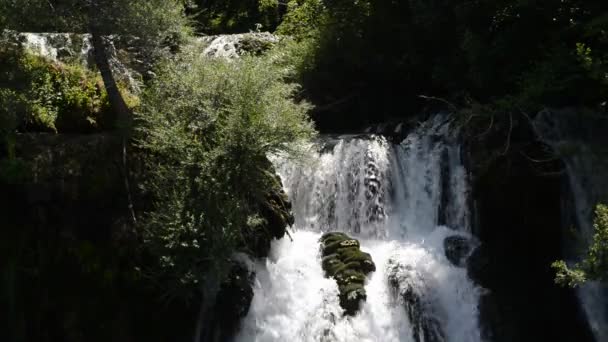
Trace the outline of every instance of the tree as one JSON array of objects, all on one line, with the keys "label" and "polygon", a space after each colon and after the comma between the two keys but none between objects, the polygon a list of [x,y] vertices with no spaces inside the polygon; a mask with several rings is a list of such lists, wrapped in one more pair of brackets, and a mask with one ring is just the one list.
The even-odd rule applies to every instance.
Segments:
[{"label": "tree", "polygon": [[[419,98],[420,94],[444,98],[455,104],[465,106],[472,102],[494,104],[508,97],[516,97],[518,105],[526,104],[530,113],[543,106],[596,106],[604,102],[608,93],[606,53],[608,14],[604,1],[595,0],[533,1],[524,0],[428,1],[413,0],[399,1],[363,0],[354,2],[339,0],[292,0],[278,31],[303,36],[313,34],[317,39],[315,51],[311,55],[312,65],[302,77],[308,98],[317,105],[316,119],[320,126],[343,129],[350,123],[355,128],[373,120],[381,121],[417,112],[426,107],[428,102]],[[593,63],[581,64],[580,43]]]},{"label": "tree", "polygon": [[286,153],[292,156],[299,154],[303,145],[315,132],[307,116],[309,105],[303,102],[298,103],[292,100],[298,86],[284,82],[286,69],[275,63],[275,56],[254,57],[249,55],[232,61],[204,59],[196,49],[187,49],[176,57],[163,63],[143,97],[141,109],[136,114],[139,129],[137,139],[140,147],[146,154],[145,189],[157,204],[142,220],[144,242],[159,264],[143,272],[164,285],[167,298],[191,299],[202,290],[203,300],[201,316],[208,311],[220,283],[230,270],[229,262],[236,250],[246,251],[248,232],[265,226],[258,210],[270,191],[280,191],[281,187],[267,158],[269,154]]},{"label": "tree", "polygon": [[556,275],[555,282],[563,286],[575,287],[579,286],[588,281],[604,281],[608,280],[608,206],[602,204],[598,204],[595,211],[594,228],[595,232],[591,244],[587,250],[585,258],[580,262],[570,267],[562,260],[554,262],[552,266],[556,271]]},{"label": "tree", "polygon": [[244,33],[259,28],[265,31],[273,31],[280,22],[286,8],[284,1],[272,0],[188,0],[188,11],[196,19],[198,31],[209,34]]}]

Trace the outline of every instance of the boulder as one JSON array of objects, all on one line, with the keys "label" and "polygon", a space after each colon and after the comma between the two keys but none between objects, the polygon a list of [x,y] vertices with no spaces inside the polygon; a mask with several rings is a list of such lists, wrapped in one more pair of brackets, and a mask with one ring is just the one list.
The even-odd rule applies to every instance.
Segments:
[{"label": "boulder", "polygon": [[257,204],[260,223],[251,227],[243,232],[245,244],[241,249],[253,256],[258,257],[267,257],[270,250],[270,244],[273,239],[279,239],[283,238],[287,231],[288,227],[293,225],[295,220],[291,210],[292,206],[284,189],[280,177],[274,173],[274,169],[268,160],[266,160],[268,170],[267,175],[269,182],[269,188],[263,199]]},{"label": "boulder", "polygon": [[262,54],[267,51],[279,42],[279,37],[267,32],[252,32],[250,33],[234,34],[228,35],[208,36],[199,38],[199,41],[204,45],[203,55],[207,57],[233,59],[247,54],[258,55]]},{"label": "boulder", "polygon": [[353,315],[359,310],[360,302],[366,299],[365,285],[366,275],[376,270],[375,265],[370,254],[360,251],[360,242],[341,232],[325,233],[320,240],[321,244],[322,266],[326,276],[334,278],[338,284],[340,304],[345,311],[345,315]]},{"label": "boulder", "polygon": [[246,316],[249,310],[254,293],[253,290],[253,282],[256,274],[250,270],[248,266],[239,261],[233,261],[232,268],[226,280],[221,284],[213,309],[213,316],[208,327],[206,327],[205,334],[202,340],[210,340],[229,341],[233,339],[242,318]]},{"label": "boulder", "polygon": [[471,251],[471,244],[468,238],[462,236],[454,235],[445,238],[443,244],[446,258],[454,265],[460,267],[465,266],[465,260],[469,255]]},{"label": "boulder", "polygon": [[427,299],[429,289],[425,283],[424,277],[411,266],[402,264],[393,260],[389,260],[388,278],[389,284],[393,290],[392,293],[396,300],[400,301],[403,306],[412,327],[412,336],[415,342],[441,342],[445,340],[441,326],[433,314],[433,308],[431,304]]}]

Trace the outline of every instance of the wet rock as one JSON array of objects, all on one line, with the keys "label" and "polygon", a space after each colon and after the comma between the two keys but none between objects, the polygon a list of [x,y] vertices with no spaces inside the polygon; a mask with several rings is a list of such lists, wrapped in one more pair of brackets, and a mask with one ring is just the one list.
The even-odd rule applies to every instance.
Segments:
[{"label": "wet rock", "polygon": [[472,252],[467,261],[466,268],[467,266],[467,276],[479,285],[489,288],[496,283],[495,279],[498,271],[494,271],[495,268],[491,267],[493,262],[490,257],[490,252],[486,246],[481,245]]},{"label": "wet rock", "polygon": [[393,292],[393,296],[401,302],[412,326],[412,335],[415,342],[441,342],[445,340],[441,325],[433,315],[433,308],[426,298],[428,290],[422,275],[409,265],[404,265],[393,260],[389,260],[389,265],[388,280]]},{"label": "wet rock", "polygon": [[345,315],[353,315],[359,310],[360,302],[366,300],[365,283],[367,273],[368,274],[376,269],[370,254],[361,251],[359,241],[350,237],[344,233],[334,232],[325,234],[320,238],[321,245],[322,267],[327,277],[331,277],[335,279],[339,288],[339,296],[340,304],[345,311]]},{"label": "wet rock", "polygon": [[280,177],[275,174],[271,164],[268,160],[268,170],[267,174],[270,180],[270,186],[263,201],[258,204],[258,211],[261,224],[250,227],[244,232],[246,245],[243,247],[248,254],[257,257],[266,257],[270,249],[270,244],[273,239],[279,239],[283,238],[289,226],[293,225],[294,221],[294,217],[291,211],[292,206],[284,189]]},{"label": "wet rock", "polygon": [[247,315],[254,295],[253,288],[253,283],[255,275],[246,265],[238,261],[234,261],[230,274],[222,284],[216,298],[214,309],[214,317],[207,333],[208,340],[230,341],[238,330],[241,319]]},{"label": "wet rock", "polygon": [[460,267],[464,266],[466,258],[467,258],[471,251],[471,244],[468,238],[462,236],[454,235],[445,238],[443,243],[446,257],[450,262],[456,266]]},{"label": "wet rock", "polygon": [[267,51],[279,42],[279,38],[276,36],[267,32],[256,32],[254,33],[248,33],[202,37],[198,39],[206,46],[202,54],[208,57],[223,58],[229,58],[227,59],[237,58],[242,55],[247,54],[259,55]]}]

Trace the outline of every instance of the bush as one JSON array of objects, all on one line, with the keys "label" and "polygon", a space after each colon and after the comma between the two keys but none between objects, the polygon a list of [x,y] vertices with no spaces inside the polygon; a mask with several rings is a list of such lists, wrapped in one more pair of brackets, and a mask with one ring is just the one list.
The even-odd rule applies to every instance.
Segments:
[{"label": "bush", "polygon": [[293,36],[299,39],[315,36],[317,35],[320,27],[327,19],[326,10],[321,0],[290,0],[287,5],[287,12],[281,23],[277,29],[278,34]]},{"label": "bush", "polygon": [[560,285],[574,287],[581,285],[586,282],[595,280],[604,281],[608,280],[608,206],[600,204],[596,206],[594,225],[595,232],[590,246],[586,253],[584,260],[570,268],[564,261],[556,261],[551,265],[556,271],[556,275],[555,282]]},{"label": "bush", "polygon": [[283,82],[287,71],[273,62],[273,58],[247,56],[233,61],[203,59],[197,51],[187,51],[160,66],[159,75],[143,95],[141,109],[137,114],[139,145],[149,156],[146,161],[147,182],[145,188],[155,200],[155,208],[143,219],[145,242],[160,263],[154,273],[169,282],[172,295],[188,296],[212,275],[212,279],[221,279],[232,254],[243,239],[243,230],[255,221],[257,204],[264,200],[264,196],[276,183],[267,154],[286,153],[296,155],[300,152],[299,142],[306,140],[315,133],[307,116],[308,104],[295,102],[291,99],[298,86]]},{"label": "bush", "polygon": [[[0,100],[3,105],[1,110],[3,118],[10,117],[12,122],[24,131],[34,131],[72,133],[88,133],[111,128],[114,122],[107,96],[100,74],[90,70],[78,64],[67,64],[51,61],[43,57],[31,54],[23,50],[16,44],[10,44],[4,41],[0,50],[0,72],[2,76],[0,83]],[[121,84],[121,90],[132,105],[138,104],[133,96]]]}]

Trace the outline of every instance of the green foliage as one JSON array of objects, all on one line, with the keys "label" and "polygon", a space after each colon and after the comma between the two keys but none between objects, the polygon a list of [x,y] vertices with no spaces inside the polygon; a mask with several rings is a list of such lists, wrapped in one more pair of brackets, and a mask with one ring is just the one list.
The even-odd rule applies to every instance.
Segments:
[{"label": "green foliage", "polygon": [[552,265],[556,272],[555,282],[560,285],[574,287],[578,286],[588,281],[592,280],[606,281],[608,278],[608,206],[599,203],[596,207],[594,225],[595,232],[590,246],[583,261],[579,262],[570,268],[564,261],[555,261]]},{"label": "green foliage", "polygon": [[310,37],[314,37],[327,18],[324,3],[320,0],[290,0],[287,5],[287,12],[277,30],[278,34],[293,36],[299,39]]},{"label": "green foliage", "polygon": [[207,34],[241,33],[261,29],[267,31],[274,31],[280,21],[283,10],[282,1],[272,0],[191,0],[190,11],[193,15],[197,22],[198,30]]},{"label": "green foliage", "polygon": [[[368,121],[380,121],[413,113],[430,104],[417,95],[441,97],[459,106],[466,106],[471,99],[483,104],[497,102],[503,97],[512,97],[524,109],[534,110],[544,106],[596,106],[605,101],[608,93],[606,59],[608,48],[606,10],[601,1],[587,1],[571,0],[546,3],[520,0],[468,2],[459,0],[441,1],[341,1],[292,0],[278,29],[278,33],[296,35],[296,41],[312,36],[315,40],[313,52],[307,54],[302,79],[309,99],[317,105],[316,121],[326,128],[345,128],[345,122],[359,126]],[[394,96],[397,88],[401,96]]]},{"label": "green foliage", "polygon": [[244,229],[255,229],[260,223],[255,206],[275,184],[266,155],[276,153],[287,153],[297,155],[300,148],[298,143],[309,138],[314,132],[311,122],[307,119],[308,103],[294,103],[292,96],[298,87],[284,82],[285,70],[274,63],[272,58],[247,56],[233,61],[202,59],[198,51],[185,51],[176,58],[163,64],[149,89],[145,92],[138,118],[140,147],[148,153],[146,190],[151,193],[155,201],[155,208],[144,220],[146,244],[160,262],[154,274],[171,284],[168,296],[188,296],[211,276],[221,279],[231,255],[242,241]]},{"label": "green foliage", "polygon": [[522,74],[518,97],[525,109],[538,110],[542,105],[563,106],[578,104],[598,104],[608,96],[608,82],[605,76],[608,69],[604,67],[600,60],[595,59],[590,49],[584,43],[577,43],[572,48],[559,47],[539,62],[531,69]]},{"label": "green foliage", "polygon": [[18,124],[23,129],[28,131],[71,132],[89,132],[104,128],[108,128],[111,123],[108,118],[110,108],[100,75],[79,65],[67,65],[47,60],[43,57],[37,56],[19,50],[5,51],[0,54],[0,59],[2,63],[1,71],[4,77],[0,85],[0,100],[3,104],[1,111],[5,121],[2,126],[14,130]]},{"label": "green foliage", "polygon": [[192,32],[191,26],[192,20],[186,15],[184,0],[92,0],[88,1],[72,0],[0,0],[0,12],[5,11],[12,14],[6,17],[6,26],[10,29],[22,32],[67,32],[74,33],[95,32],[102,35],[116,35],[122,37],[138,37],[131,41],[130,47],[138,50],[145,63],[152,64],[163,56],[168,48],[175,50],[191,36]]}]

